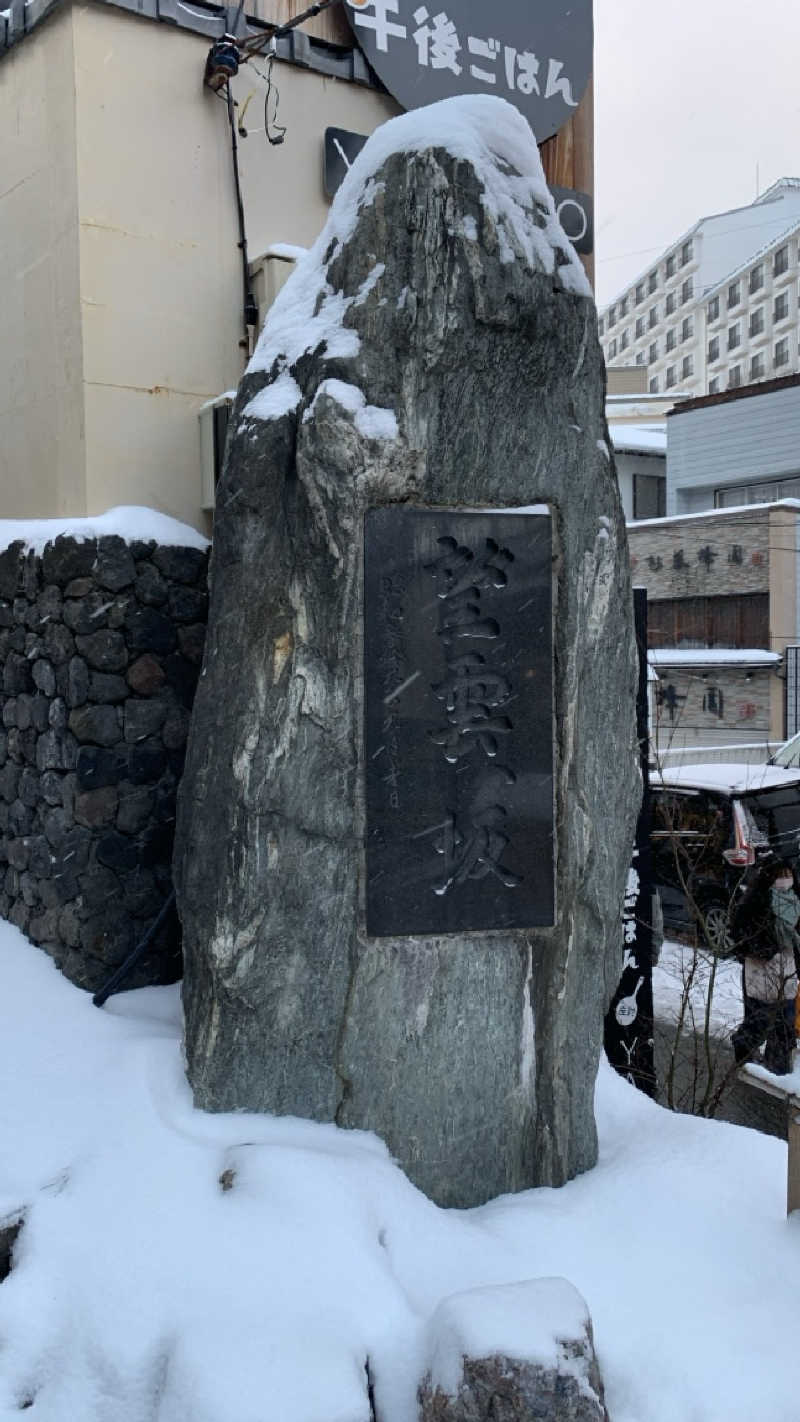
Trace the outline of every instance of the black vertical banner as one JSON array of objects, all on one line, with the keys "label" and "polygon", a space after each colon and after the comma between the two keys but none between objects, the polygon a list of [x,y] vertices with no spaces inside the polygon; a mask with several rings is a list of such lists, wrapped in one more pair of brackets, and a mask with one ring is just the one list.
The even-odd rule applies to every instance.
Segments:
[{"label": "black vertical banner", "polygon": [[653,891],[650,835],[651,823],[649,779],[648,674],[647,649],[647,594],[644,588],[635,588],[633,593],[636,638],[639,657],[639,674],[637,690],[637,733],[643,789],[643,797],[637,824],[634,851],[626,882],[622,922],[622,974],[605,1019],[604,1044],[607,1057],[614,1069],[650,1096],[655,1096],[657,1089],[654,1059],[652,973],[652,903]]}]

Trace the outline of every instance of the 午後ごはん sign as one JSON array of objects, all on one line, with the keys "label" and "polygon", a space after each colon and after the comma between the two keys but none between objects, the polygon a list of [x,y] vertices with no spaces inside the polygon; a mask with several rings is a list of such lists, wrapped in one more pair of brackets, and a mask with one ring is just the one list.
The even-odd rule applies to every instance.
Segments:
[{"label": "\u5348\u5f8c\u3054\u306f\u3093 sign", "polygon": [[348,0],[345,10],[357,40],[368,61],[392,96],[408,110],[456,95],[486,93],[506,98],[526,116],[539,143],[552,136],[567,122],[579,104],[591,75],[593,47],[592,0],[547,0],[546,4],[522,0],[496,0],[488,7],[475,0],[452,0],[446,10],[414,0]]},{"label": "\u5348\u5f8c\u3054\u306f\u3093 sign", "polygon": [[548,513],[434,511],[397,506],[367,511],[365,521],[364,755],[366,814],[366,930],[371,935],[438,934],[551,925],[554,921],[553,719],[551,521]]}]

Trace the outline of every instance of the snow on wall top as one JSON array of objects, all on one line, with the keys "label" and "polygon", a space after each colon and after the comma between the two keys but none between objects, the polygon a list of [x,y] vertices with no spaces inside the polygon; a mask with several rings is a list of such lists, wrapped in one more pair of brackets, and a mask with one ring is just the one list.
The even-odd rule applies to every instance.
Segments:
[{"label": "snow on wall top", "polygon": [[[372,202],[379,188],[374,177],[391,155],[440,148],[474,166],[483,187],[482,203],[495,221],[502,218],[512,232],[529,266],[557,274],[565,290],[592,298],[592,292],[581,263],[556,217],[554,203],[546,184],[536,144],[527,121],[509,102],[491,96],[460,96],[393,118],[379,127],[361,150],[336,194],[327,223],[311,249],[301,259],[271,308],[247,372],[269,371],[278,360],[278,377],[305,353],[323,343],[328,357],[353,357],[360,347],[357,332],[342,325],[346,309],[366,298],[370,286],[379,282],[384,269],[377,263],[361,292],[349,299],[329,286],[324,256],[334,243],[332,261],[354,232],[361,209]],[[532,217],[534,202],[547,211],[545,227],[537,227]],[[506,239],[501,259],[509,262],[516,259]],[[566,254],[566,264],[556,267],[556,253]],[[247,406],[244,417],[258,416],[260,410]]]},{"label": "snow on wall top", "polygon": [[70,536],[80,542],[111,535],[121,536],[126,542],[141,541],[154,541],[162,546],[193,547],[203,549],[209,547],[209,541],[192,527],[169,516],[143,506],[120,506],[94,517],[20,520],[0,520],[0,552],[19,540],[24,543],[26,551],[41,553],[46,545],[60,536]]}]

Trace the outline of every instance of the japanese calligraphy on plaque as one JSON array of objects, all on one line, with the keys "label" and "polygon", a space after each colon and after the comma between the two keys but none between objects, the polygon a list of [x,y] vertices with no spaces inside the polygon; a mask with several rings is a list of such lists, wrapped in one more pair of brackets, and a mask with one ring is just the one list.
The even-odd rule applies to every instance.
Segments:
[{"label": "japanese calligraphy on plaque", "polygon": [[495,0],[490,8],[474,0],[455,0],[445,9],[411,0],[348,0],[345,10],[358,43],[389,92],[408,110],[458,94],[488,93],[501,96],[515,105],[528,119],[539,142],[553,135],[574,114],[586,87],[592,67],[593,29],[591,0],[548,0],[547,5],[531,5],[528,0]]},{"label": "japanese calligraphy on plaque", "polygon": [[373,935],[436,934],[548,925],[554,922],[554,874],[551,523],[548,513],[444,512],[397,507],[369,510],[365,519],[365,655],[366,929]]}]

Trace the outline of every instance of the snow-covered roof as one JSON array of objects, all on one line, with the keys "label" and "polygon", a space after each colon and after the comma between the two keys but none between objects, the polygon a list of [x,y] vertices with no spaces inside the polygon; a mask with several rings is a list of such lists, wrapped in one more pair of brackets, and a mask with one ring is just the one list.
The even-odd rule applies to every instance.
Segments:
[{"label": "snow-covered roof", "polygon": [[24,543],[26,550],[41,553],[46,545],[60,536],[71,536],[80,542],[111,535],[121,536],[127,542],[152,540],[163,546],[194,547],[204,549],[209,546],[209,540],[189,525],[155,510],[140,506],[118,506],[101,515],[82,518],[64,518],[22,520],[0,519],[0,552],[19,540]]},{"label": "snow-covered roof", "polygon": [[643,520],[628,521],[628,528],[640,529],[653,525],[664,526],[704,519],[726,517],[735,515],[752,514],[775,508],[783,507],[796,511],[800,510],[800,500],[787,498],[770,502],[739,505],[722,508],[715,508],[683,514]]},{"label": "snow-covered roof", "polygon": [[739,794],[797,784],[800,779],[800,770],[786,770],[774,765],[730,762],[708,762],[667,768],[651,773],[651,783],[694,789],[715,789],[734,794]]},{"label": "snow-covered roof", "polygon": [[781,654],[761,649],[725,648],[658,648],[648,650],[648,657],[653,666],[681,666],[692,667],[736,665],[768,666],[781,663]]},{"label": "snow-covered roof", "polygon": [[794,218],[757,249],[748,254],[736,267],[725,273],[717,280],[715,284],[704,288],[700,295],[703,300],[709,300],[726,286],[733,282],[776,247],[788,239],[800,229],[800,214],[795,214]]},{"label": "snow-covered roof", "polygon": [[621,452],[632,452],[666,457],[667,443],[666,423],[654,423],[649,425],[621,424],[611,426],[609,431],[615,450]]},{"label": "snow-covered roof", "polygon": [[[697,273],[696,299],[703,299],[717,286],[726,281],[735,268],[750,265],[755,258],[746,254],[748,243],[747,233],[749,229],[759,230],[780,223],[785,226],[788,213],[794,211],[798,219],[791,229],[800,224],[800,178],[783,178],[774,184],[753,203],[701,217],[692,226],[662,249],[632,281],[627,281],[612,299],[599,308],[601,318],[670,254],[686,242],[698,235],[703,248]],[[766,240],[766,250],[777,240],[777,236]],[[775,209],[774,213],[764,213],[771,204]],[[708,245],[714,243],[713,251]]]}]

